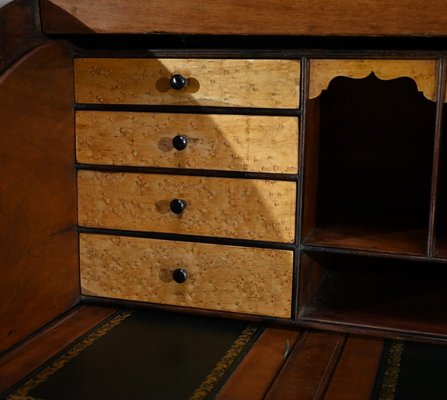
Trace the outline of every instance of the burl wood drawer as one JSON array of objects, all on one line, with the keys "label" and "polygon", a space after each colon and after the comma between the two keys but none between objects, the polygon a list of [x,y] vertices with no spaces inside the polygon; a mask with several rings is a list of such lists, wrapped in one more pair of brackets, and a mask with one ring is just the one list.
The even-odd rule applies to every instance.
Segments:
[{"label": "burl wood drawer", "polygon": [[276,60],[194,59],[144,59],[78,58],[74,60],[76,102],[81,103],[139,104],[191,105],[280,108],[297,108],[299,103],[300,62],[296,60]]},{"label": "burl wood drawer", "polygon": [[250,179],[239,179],[130,173],[113,173],[89,171],[78,171],[78,210],[79,226],[186,234],[283,242],[293,242],[295,233],[296,182]]},{"label": "burl wood drawer", "polygon": [[[208,309],[291,318],[291,309],[293,262],[293,251],[278,250],[159,240],[113,236],[80,234],[80,261],[82,294],[88,295]],[[173,274],[180,283],[174,281]]]},{"label": "burl wood drawer", "polygon": [[187,168],[280,173],[298,173],[298,119],[294,117],[265,116],[221,115],[121,112],[80,111],[76,113],[77,161],[81,163],[139,166]]}]

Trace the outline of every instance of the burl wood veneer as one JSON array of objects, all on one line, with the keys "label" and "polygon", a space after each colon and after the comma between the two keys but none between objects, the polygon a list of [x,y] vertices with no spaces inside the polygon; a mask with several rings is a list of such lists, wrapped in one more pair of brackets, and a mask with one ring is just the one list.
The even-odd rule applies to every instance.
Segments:
[{"label": "burl wood veneer", "polygon": [[[253,179],[242,179],[168,175],[160,174],[112,173],[89,171],[78,171],[78,210],[79,225],[90,227],[188,234],[282,242],[293,242],[295,238],[295,214],[296,182]],[[186,200],[187,204],[186,209],[179,215],[170,212],[170,202],[174,199]]]},{"label": "burl wood veneer", "polygon": [[[78,58],[74,61],[75,74],[76,102],[81,103],[137,104],[159,104],[278,108],[298,108],[299,97],[300,62],[295,60],[203,59],[130,59],[105,58]],[[189,80],[187,86],[180,90],[172,89],[169,82],[171,75],[180,74]]]},{"label": "burl wood veneer", "polygon": [[[115,236],[80,234],[81,277],[82,293],[88,295],[209,309],[290,318],[291,314],[293,251],[278,250],[147,239]],[[179,268],[186,269],[188,273],[186,281],[180,284],[171,279],[173,271]]]},{"label": "burl wood veneer", "polygon": [[[121,112],[88,111],[77,111],[76,116],[77,159],[79,163],[137,166],[184,168],[297,174],[298,170],[298,121],[296,117],[195,114]],[[172,140],[177,135],[185,135],[188,141],[186,149],[179,151],[173,147]]]},{"label": "burl wood veneer", "polygon": [[343,76],[358,79],[364,78],[373,73],[380,79],[385,80],[395,79],[401,77],[409,77],[415,81],[419,91],[423,93],[426,98],[432,101],[436,101],[437,87],[437,61],[433,60],[391,60],[369,59],[346,60],[324,59],[312,59],[310,65],[309,100],[318,97],[322,91],[326,89],[332,79],[338,76]]}]

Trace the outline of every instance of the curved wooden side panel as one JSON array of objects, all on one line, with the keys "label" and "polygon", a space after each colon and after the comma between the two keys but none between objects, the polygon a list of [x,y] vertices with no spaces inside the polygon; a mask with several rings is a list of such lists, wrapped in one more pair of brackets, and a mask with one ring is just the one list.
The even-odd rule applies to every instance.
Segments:
[{"label": "curved wooden side panel", "polygon": [[349,77],[357,79],[364,78],[373,73],[380,79],[387,80],[403,77],[409,77],[415,81],[419,91],[423,93],[426,98],[432,101],[436,101],[437,77],[437,61],[433,60],[379,60],[375,59],[341,60],[334,59],[330,60],[322,59],[324,60],[310,60],[310,67],[309,100],[318,97],[328,86],[332,79],[339,76]]},{"label": "curved wooden side panel", "polygon": [[73,100],[73,78],[71,56],[68,46],[62,43],[54,42],[40,46],[27,55],[0,77],[0,237],[0,352],[13,345],[79,301],[79,281],[76,224],[76,176],[74,166],[74,118],[72,106]]},{"label": "curved wooden side panel", "polygon": [[22,56],[33,48],[47,40],[42,34],[38,14],[38,0],[14,0],[12,2],[0,7],[0,73],[5,70]]}]

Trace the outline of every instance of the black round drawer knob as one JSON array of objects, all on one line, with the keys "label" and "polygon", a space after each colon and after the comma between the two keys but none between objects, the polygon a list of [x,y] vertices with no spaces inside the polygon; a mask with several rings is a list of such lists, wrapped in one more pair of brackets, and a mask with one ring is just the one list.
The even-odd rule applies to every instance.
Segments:
[{"label": "black round drawer knob", "polygon": [[180,283],[184,283],[186,280],[188,276],[188,274],[187,270],[183,269],[175,269],[172,274],[172,276],[175,282]]},{"label": "black round drawer knob", "polygon": [[170,202],[170,209],[173,213],[177,214],[181,214],[185,209],[187,205],[187,204],[186,200],[176,199],[175,199]]},{"label": "black round drawer knob", "polygon": [[172,144],[175,149],[179,151],[185,150],[188,144],[188,137],[184,135],[179,135],[181,134],[177,135],[172,139]]},{"label": "black round drawer knob", "polygon": [[173,89],[178,90],[185,88],[187,85],[188,81],[186,78],[179,74],[175,74],[171,76],[170,80],[170,84]]}]

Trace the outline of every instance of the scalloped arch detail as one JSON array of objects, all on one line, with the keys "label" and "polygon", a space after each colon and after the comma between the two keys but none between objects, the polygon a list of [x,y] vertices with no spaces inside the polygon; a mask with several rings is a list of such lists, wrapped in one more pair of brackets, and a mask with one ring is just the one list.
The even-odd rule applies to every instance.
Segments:
[{"label": "scalloped arch detail", "polygon": [[432,101],[436,101],[437,79],[437,60],[400,60],[366,59],[357,60],[317,59],[311,59],[310,65],[309,100],[318,97],[322,91],[327,89],[329,84],[335,77],[342,76],[357,79],[361,79],[366,77],[373,73],[381,80],[389,80],[404,77],[409,77],[415,81],[418,89],[428,99]]}]

